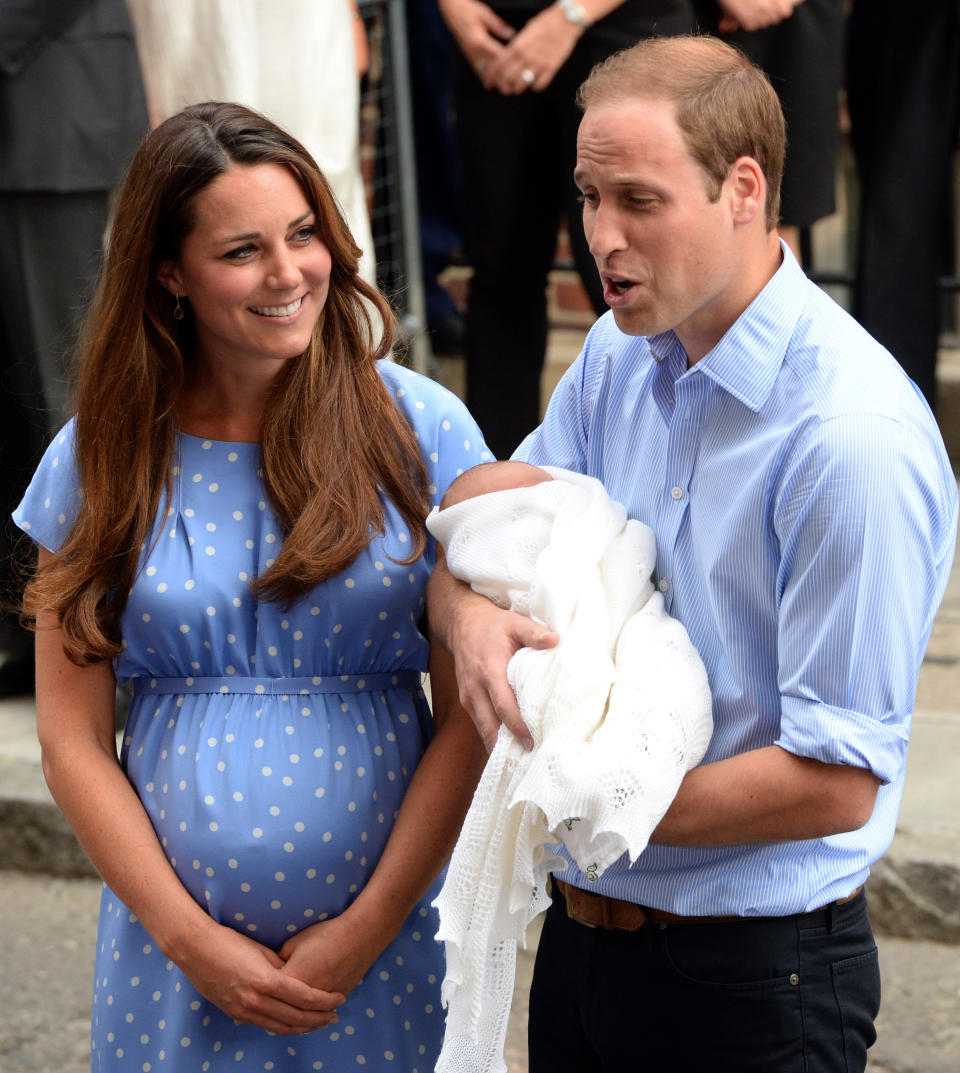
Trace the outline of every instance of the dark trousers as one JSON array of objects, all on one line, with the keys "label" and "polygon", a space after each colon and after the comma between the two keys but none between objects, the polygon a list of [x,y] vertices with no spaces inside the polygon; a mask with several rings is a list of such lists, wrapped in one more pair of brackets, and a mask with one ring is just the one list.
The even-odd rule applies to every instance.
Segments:
[{"label": "dark trousers", "polygon": [[781,220],[786,225],[806,227],[835,211],[836,160],[839,147],[838,94],[843,81],[844,0],[804,0],[788,19],[762,30],[737,32],[724,38],[743,50],[769,77],[783,105],[787,128],[787,150],[781,192]]},{"label": "dark trousers", "polygon": [[955,0],[941,0],[911,14],[892,0],[872,0],[854,5],[849,24],[847,81],[853,143],[862,187],[857,279],[852,310],[860,322],[891,351],[932,404],[935,400],[935,371],[940,315],[937,279],[948,263],[952,244],[951,167],[960,115],[960,4]]},{"label": "dark trousers", "polygon": [[[598,274],[583,237],[581,208],[573,178],[580,113],[575,103],[576,90],[594,65],[616,50],[634,44],[639,35],[619,28],[606,30],[598,26],[585,34],[546,91],[509,96],[484,89],[462,56],[458,56],[454,88],[464,187],[466,256],[473,269],[467,312],[467,404],[496,456],[507,457],[539,421],[540,377],[546,349],[547,327],[546,283],[555,253],[560,216],[566,215],[575,260],[597,313],[606,311]],[[647,5],[668,12],[650,23],[652,33],[685,33],[693,27],[693,10],[684,0]],[[502,12],[503,17],[521,27],[528,13]]]},{"label": "dark trousers", "polygon": [[530,1073],[862,1073],[867,1049],[876,1039],[873,1022],[879,1008],[880,988],[877,953],[862,892],[848,903],[799,916],[701,924],[648,924],[634,933],[588,927],[569,919],[561,897],[548,910],[535,965],[529,1016]]},{"label": "dark trousers", "polygon": [[17,556],[21,547],[31,547],[8,518],[11,511],[16,508],[52,434],[62,425],[69,409],[68,371],[78,327],[95,284],[108,212],[107,191],[62,194],[0,193],[0,444],[3,463],[0,484],[0,650],[32,647],[32,637],[19,628],[13,607],[20,601]]}]

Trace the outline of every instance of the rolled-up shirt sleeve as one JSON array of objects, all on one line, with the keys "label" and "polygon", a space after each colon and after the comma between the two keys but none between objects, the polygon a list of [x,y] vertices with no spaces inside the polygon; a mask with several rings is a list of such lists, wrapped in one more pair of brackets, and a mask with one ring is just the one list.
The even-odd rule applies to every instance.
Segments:
[{"label": "rolled-up shirt sleeve", "polygon": [[956,488],[951,475],[942,472],[944,463],[913,424],[889,416],[859,415],[817,423],[805,434],[783,471],[773,521],[781,552],[777,583],[779,684],[783,703],[778,745],[795,754],[829,763],[869,768],[883,783],[895,780],[905,763],[918,671],[948,577],[956,536]]}]

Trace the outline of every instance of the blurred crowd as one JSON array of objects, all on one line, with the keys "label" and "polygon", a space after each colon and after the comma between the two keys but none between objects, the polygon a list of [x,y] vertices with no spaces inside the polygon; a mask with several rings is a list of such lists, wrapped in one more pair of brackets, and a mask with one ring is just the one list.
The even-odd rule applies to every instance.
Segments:
[{"label": "blurred crowd", "polygon": [[[887,0],[414,0],[405,10],[411,108],[415,151],[425,313],[434,353],[465,355],[468,405],[497,456],[508,456],[537,422],[548,325],[546,287],[562,222],[567,224],[574,259],[597,315],[606,308],[579,222],[578,192],[572,178],[578,117],[575,90],[594,64],[641,37],[706,31],[730,39],[767,71],[783,103],[789,131],[780,234],[799,256],[811,224],[835,211],[840,103],[845,94],[859,182],[851,311],[894,354],[934,406],[940,315],[939,277],[953,271],[952,174],[960,95],[960,2],[945,0],[910,18]],[[143,133],[186,104],[208,99],[235,100],[268,114],[304,142],[329,179],[363,254],[364,275],[376,280],[376,251],[370,216],[372,195],[360,172],[360,95],[371,64],[367,30],[375,4],[360,10],[348,0],[0,0],[0,448],[4,462],[0,536],[4,609],[0,627],[0,695],[32,689],[32,639],[16,621],[18,546],[8,519],[50,437],[70,412],[69,358],[107,239],[111,197]],[[440,278],[454,262],[473,269],[465,309],[444,288]]]}]

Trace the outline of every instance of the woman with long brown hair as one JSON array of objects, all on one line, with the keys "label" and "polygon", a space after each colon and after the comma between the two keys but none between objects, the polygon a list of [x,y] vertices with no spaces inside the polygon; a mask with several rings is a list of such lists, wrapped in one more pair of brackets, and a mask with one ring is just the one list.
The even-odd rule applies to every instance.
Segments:
[{"label": "woman with long brown hair", "polygon": [[[105,881],[97,952],[92,1045],[95,1070],[255,1070],[432,1069],[443,1031],[438,989],[443,975],[430,890],[452,845],[483,762],[483,749],[458,700],[449,657],[424,634],[424,588],[435,554],[422,520],[458,472],[488,458],[479,431],[457,399],[430,381],[385,360],[392,342],[390,308],[357,274],[358,253],[324,178],[302,146],[261,116],[235,105],[207,104],[186,109],[146,136],[121,190],[108,257],[82,342],[76,416],[51,445],[15,518],[41,549],[25,606],[37,626],[37,710],[44,769],[51,790]],[[118,762],[113,715],[116,680],[132,682],[133,699]],[[433,717],[419,685],[431,673]]]}]

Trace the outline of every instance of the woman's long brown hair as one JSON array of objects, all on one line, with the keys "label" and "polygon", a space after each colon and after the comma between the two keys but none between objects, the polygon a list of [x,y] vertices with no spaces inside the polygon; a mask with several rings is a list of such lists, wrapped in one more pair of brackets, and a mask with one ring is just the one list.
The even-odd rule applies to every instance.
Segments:
[{"label": "woman's long brown hair", "polygon": [[273,564],[251,584],[257,598],[288,604],[348,566],[385,525],[380,491],[395,504],[410,531],[413,562],[425,549],[423,521],[428,508],[427,479],[413,430],[393,402],[374,365],[393,343],[393,316],[385,300],[357,275],[359,253],[325,180],[306,149],[264,117],[238,105],[209,103],[188,108],[151,131],[139,148],[122,187],[100,285],[87,317],[79,351],[75,448],[80,491],[79,512],[60,551],[29,581],[24,602],[27,618],[53,612],[62,628],[67,656],[80,665],[117,656],[121,648],[119,621],[164,498],[170,501],[177,407],[194,346],[191,313],[175,321],[171,296],[157,281],[157,265],[176,258],[191,225],[195,194],[232,166],[273,162],[291,168],[316,214],[318,238],[330,249],[332,268],[328,296],[307,351],[286,365],[273,388],[264,417],[261,451],[264,487],[285,533],[281,549]]}]

